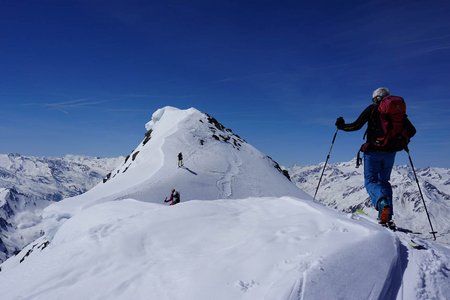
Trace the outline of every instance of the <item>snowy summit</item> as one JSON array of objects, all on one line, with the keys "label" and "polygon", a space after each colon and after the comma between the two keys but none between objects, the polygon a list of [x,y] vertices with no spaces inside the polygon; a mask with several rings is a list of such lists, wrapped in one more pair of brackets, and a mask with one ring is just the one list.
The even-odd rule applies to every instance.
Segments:
[{"label": "snowy summit", "polygon": [[[42,236],[1,265],[0,284],[3,299],[206,299],[450,299],[448,280],[450,274],[450,249],[432,242],[424,241],[406,232],[393,232],[381,227],[368,217],[340,213],[313,202],[307,194],[296,187],[276,162],[212,117],[193,108],[185,110],[167,107],[156,111],[147,125],[144,138],[122,163],[99,184],[84,194],[66,199],[47,207],[43,213]],[[171,206],[163,201],[173,188],[181,193],[181,203]],[[183,167],[178,167],[177,156],[180,151],[183,155]]]},{"label": "snowy summit", "polygon": [[[190,200],[237,199],[255,196],[293,196],[303,198],[310,198],[284,176],[278,164],[269,157],[256,149],[212,117],[193,108],[182,110],[171,107],[166,107],[156,111],[149,122],[145,126],[147,130],[143,140],[125,159],[122,163],[105,178],[105,182],[96,186],[86,193],[73,199],[65,199],[48,210],[63,210],[72,214],[72,207],[77,210],[101,202],[129,198],[147,202],[162,203],[173,187],[181,192],[182,202]],[[178,169],[177,158],[179,152],[183,153],[184,167]]]}]

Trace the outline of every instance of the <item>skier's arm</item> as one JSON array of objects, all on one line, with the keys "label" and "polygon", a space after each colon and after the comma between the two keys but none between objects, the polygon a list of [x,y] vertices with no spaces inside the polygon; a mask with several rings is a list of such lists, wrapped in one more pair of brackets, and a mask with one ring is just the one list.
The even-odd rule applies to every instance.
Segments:
[{"label": "skier's arm", "polygon": [[361,129],[364,125],[369,119],[373,109],[374,109],[373,105],[371,104],[363,111],[357,119],[357,120],[351,123],[346,124],[342,124],[339,128],[340,130],[347,131],[355,131]]},{"label": "skier's arm", "polygon": [[166,198],[164,202],[169,202],[173,201],[173,194],[171,194],[168,200],[166,196]]}]

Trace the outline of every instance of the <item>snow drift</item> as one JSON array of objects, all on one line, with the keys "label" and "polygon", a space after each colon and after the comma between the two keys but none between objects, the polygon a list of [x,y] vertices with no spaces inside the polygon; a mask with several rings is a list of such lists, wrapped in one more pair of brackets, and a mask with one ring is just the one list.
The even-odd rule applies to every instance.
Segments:
[{"label": "snow drift", "polygon": [[191,201],[170,207],[128,199],[96,205],[77,214],[61,226],[50,244],[42,252],[37,244],[34,250],[38,255],[30,254],[21,264],[9,260],[4,266],[5,277],[0,273],[1,286],[6,287],[25,280],[29,283],[18,289],[9,289],[1,296],[11,300],[20,297],[26,299],[271,299],[369,299],[397,293],[400,286],[401,270],[398,259],[399,244],[395,237],[374,225],[364,226],[331,210],[291,198],[269,198],[239,200]]}]

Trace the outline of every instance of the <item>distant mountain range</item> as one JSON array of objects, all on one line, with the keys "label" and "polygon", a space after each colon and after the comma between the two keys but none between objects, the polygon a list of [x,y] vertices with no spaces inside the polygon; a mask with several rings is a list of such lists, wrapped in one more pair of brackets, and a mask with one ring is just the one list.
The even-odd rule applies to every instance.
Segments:
[{"label": "distant mountain range", "polygon": [[85,192],[100,182],[105,175],[113,169],[122,161],[124,157],[112,158],[105,158],[68,155],[60,158],[24,156],[19,154],[0,154],[0,262],[9,256],[22,249],[25,245],[39,236],[39,230],[33,230],[33,225],[39,222],[39,212],[51,203],[69,197],[75,196]]},{"label": "distant mountain range", "polygon": [[[326,168],[315,200],[337,210],[349,213],[362,211],[376,219],[377,213],[371,203],[368,195],[364,187],[363,166],[356,168],[355,160],[350,162],[329,164]],[[430,227],[412,170],[409,166],[395,166],[391,175],[391,181],[393,188],[394,200],[394,219],[398,226],[404,227],[415,232],[420,232],[422,237],[430,237]],[[440,242],[450,243],[450,169],[442,168],[423,168],[416,171],[434,229],[438,232],[437,237]],[[310,166],[295,166],[288,168],[289,174],[298,187],[313,196],[323,168],[323,164]]]}]

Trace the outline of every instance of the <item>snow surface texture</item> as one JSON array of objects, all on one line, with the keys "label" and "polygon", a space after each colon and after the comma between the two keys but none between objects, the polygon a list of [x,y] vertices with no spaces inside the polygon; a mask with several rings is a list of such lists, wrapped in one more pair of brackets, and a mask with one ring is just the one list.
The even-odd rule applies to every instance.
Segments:
[{"label": "snow surface texture", "polygon": [[[363,226],[330,210],[288,197],[284,198],[252,198],[235,201],[191,201],[171,207],[140,202],[130,199],[100,204],[78,213],[60,227],[49,246],[35,256],[31,255],[18,265],[17,259],[8,261],[2,266],[4,270],[0,274],[0,287],[14,286],[18,282],[26,280],[28,284],[1,294],[8,299],[22,297],[26,299],[252,299],[352,299],[364,299],[398,291],[401,271],[397,257],[399,245],[394,236],[376,226]],[[352,286],[359,281],[358,288],[343,289],[344,286]]]},{"label": "snow surface texture", "polygon": [[[213,138],[207,116],[195,110],[180,110],[167,108],[157,112],[158,119],[150,125],[151,137],[139,145],[126,162],[115,170],[106,182],[79,196],[66,199],[45,208],[43,224],[44,235],[1,265],[0,284],[3,299],[232,299],[449,299],[450,249],[429,241],[425,241],[406,233],[394,233],[380,226],[364,215],[343,214],[313,202],[274,167],[274,162],[242,140],[233,141],[237,136],[215,124]],[[175,186],[181,191],[182,202],[174,206],[163,205],[161,198]],[[176,166],[176,154],[181,150],[185,155],[185,170]],[[411,238],[423,248],[409,247]]]},{"label": "snow surface texture", "polygon": [[40,212],[43,208],[56,201],[83,193],[101,181],[104,176],[122,161],[124,157],[114,158],[100,158],[69,155],[61,158],[23,156],[18,154],[0,155],[0,263],[41,235],[40,228],[34,226],[41,222]]},{"label": "snow surface texture", "polygon": [[81,211],[61,225],[50,243],[46,245],[46,237],[41,238],[19,254],[5,262],[0,273],[0,285],[3,299],[248,299],[448,299],[450,292],[448,281],[450,261],[450,250],[426,242],[427,250],[406,249],[408,237],[398,236],[372,222],[353,219],[310,202],[288,197],[278,198],[250,198],[242,200],[188,201],[171,207],[128,199],[103,203]]},{"label": "snow surface texture", "polygon": [[[363,167],[355,168],[355,161],[344,163],[328,164],[325,171],[316,199],[319,202],[344,212],[354,212],[358,210],[362,210],[373,218],[377,218],[377,212],[374,208],[364,187]],[[429,234],[431,230],[423,204],[412,169],[408,166],[395,166],[391,175],[391,182],[393,189],[394,218],[397,225],[418,233],[424,238],[434,238]],[[442,168],[426,168],[416,170],[417,174],[434,230],[438,232],[436,241],[450,245],[450,170]],[[323,168],[323,164],[319,165],[302,167],[297,165],[288,169],[293,181],[303,190],[313,195],[317,187],[318,181]]]}]

